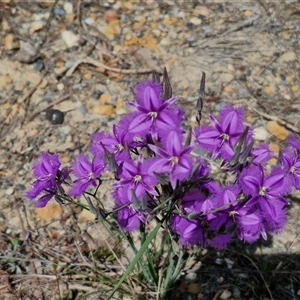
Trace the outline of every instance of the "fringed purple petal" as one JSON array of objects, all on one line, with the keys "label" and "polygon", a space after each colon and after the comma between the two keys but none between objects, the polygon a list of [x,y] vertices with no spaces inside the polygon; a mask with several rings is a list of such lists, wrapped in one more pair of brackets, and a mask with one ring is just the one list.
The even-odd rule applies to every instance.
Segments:
[{"label": "fringed purple petal", "polygon": [[160,83],[149,81],[143,81],[139,83],[138,84],[135,89],[135,96],[138,103],[141,106],[149,111],[155,111],[160,107],[163,102],[163,100],[160,95],[161,95],[162,87]]}]

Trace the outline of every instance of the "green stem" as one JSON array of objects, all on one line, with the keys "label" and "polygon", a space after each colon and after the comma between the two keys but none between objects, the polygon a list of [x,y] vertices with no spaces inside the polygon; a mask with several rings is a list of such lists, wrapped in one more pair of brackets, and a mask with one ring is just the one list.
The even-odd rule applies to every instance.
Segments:
[{"label": "green stem", "polygon": [[168,216],[168,214],[166,214],[162,221],[157,224],[156,226],[149,235],[145,241],[142,245],[140,249],[133,260],[128,267],[126,271],[121,278],[114,288],[113,290],[107,299],[108,300],[110,300],[114,294],[118,289],[124,281],[129,275],[133,269],[134,267],[139,261],[151,242],[153,238],[154,238],[158,231],[161,227],[163,222]]}]

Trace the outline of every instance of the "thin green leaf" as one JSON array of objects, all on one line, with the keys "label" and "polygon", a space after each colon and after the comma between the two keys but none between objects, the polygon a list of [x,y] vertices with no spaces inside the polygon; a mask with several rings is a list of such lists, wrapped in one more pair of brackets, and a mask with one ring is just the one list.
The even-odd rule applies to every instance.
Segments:
[{"label": "thin green leaf", "polygon": [[162,225],[162,222],[159,222],[150,234],[138,252],[133,260],[128,267],[126,271],[121,278],[114,288],[112,292],[107,299],[111,299],[114,294],[118,289],[124,281],[129,275],[134,268],[135,266],[141,258],[144,253],[149,245],[151,241],[155,236]]}]

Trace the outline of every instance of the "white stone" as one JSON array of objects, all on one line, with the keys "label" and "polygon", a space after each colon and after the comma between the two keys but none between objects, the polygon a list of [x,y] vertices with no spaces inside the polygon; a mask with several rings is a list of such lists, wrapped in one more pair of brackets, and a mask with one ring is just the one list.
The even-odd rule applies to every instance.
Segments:
[{"label": "white stone", "polygon": [[88,25],[92,25],[94,23],[94,19],[90,17],[86,18],[85,17],[84,22]]},{"label": "white stone", "polygon": [[166,37],[164,38],[160,41],[160,44],[163,46],[171,45],[172,43],[170,38],[168,37]]},{"label": "white stone", "polygon": [[225,289],[222,293],[220,297],[220,299],[225,300],[230,298],[232,294],[229,290]]},{"label": "white stone", "polygon": [[228,258],[223,259],[225,260],[227,265],[228,269],[231,269],[233,267],[234,261],[233,261]]},{"label": "white stone", "polygon": [[268,139],[270,135],[266,128],[264,126],[260,126],[255,128],[254,129],[253,133],[254,135],[254,139],[260,141],[266,141]]},{"label": "white stone", "polygon": [[196,17],[192,17],[189,21],[191,23],[195,25],[200,25],[202,22],[200,18]]},{"label": "white stone", "polygon": [[59,83],[58,85],[57,83],[57,88],[60,92],[61,91],[64,89],[64,84],[63,83]]},{"label": "white stone", "polygon": [[68,48],[70,48],[74,46],[77,46],[78,44],[79,39],[79,35],[74,34],[72,31],[66,30],[61,33],[63,41],[64,41]]},{"label": "white stone", "polygon": [[72,14],[73,12],[73,4],[69,2],[66,2],[64,5],[64,9],[66,12],[66,14]]},{"label": "white stone", "polygon": [[6,195],[12,195],[14,191],[13,187],[9,187],[5,192]]}]

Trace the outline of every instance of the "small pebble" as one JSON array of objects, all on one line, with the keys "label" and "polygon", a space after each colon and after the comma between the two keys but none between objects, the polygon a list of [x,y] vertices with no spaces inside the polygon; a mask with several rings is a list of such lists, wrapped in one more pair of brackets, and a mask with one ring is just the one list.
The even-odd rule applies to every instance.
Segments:
[{"label": "small pebble", "polygon": [[68,48],[72,48],[73,46],[77,46],[78,44],[79,38],[80,37],[72,32],[73,31],[66,30],[61,33],[62,38]]},{"label": "small pebble", "polygon": [[217,281],[217,282],[221,284],[222,283],[224,282],[224,276],[223,278],[222,276],[218,278]]},{"label": "small pebble", "polygon": [[64,113],[59,110],[53,109],[48,109],[46,112],[46,119],[50,121],[53,125],[62,124],[64,120]]},{"label": "small pebble", "polygon": [[216,264],[221,265],[222,265],[223,261],[224,260],[220,258],[216,258],[215,261]]},{"label": "small pebble", "polygon": [[104,20],[108,23],[109,23],[114,20],[118,20],[119,19],[119,15],[117,11],[110,9],[112,10],[107,10],[104,15]]},{"label": "small pebble", "polygon": [[77,89],[81,89],[82,88],[81,84],[76,84],[72,86],[72,89],[77,90]]},{"label": "small pebble", "polygon": [[39,59],[34,63],[34,66],[35,70],[40,71],[42,71],[43,70],[45,66],[43,60]]},{"label": "small pebble", "polygon": [[270,136],[268,132],[264,126],[261,126],[254,128],[253,132],[255,140],[262,141],[266,141],[269,137]]},{"label": "small pebble", "polygon": [[246,10],[244,13],[245,16],[247,17],[251,17],[253,14],[254,13],[250,10]]},{"label": "small pebble", "polygon": [[33,57],[37,55],[37,51],[36,50],[30,43],[22,41],[20,41],[21,49],[25,52],[29,54],[29,55]]},{"label": "small pebble", "polygon": [[27,133],[28,138],[29,137],[33,137],[36,136],[39,132],[39,130],[37,129],[33,129],[31,130]]},{"label": "small pebble", "polygon": [[225,289],[222,293],[220,297],[220,299],[225,300],[230,298],[232,294],[229,290]]},{"label": "small pebble", "polygon": [[69,2],[65,2],[64,5],[64,9],[67,14],[73,14],[73,4]]},{"label": "small pebble", "polygon": [[132,10],[133,9],[133,5],[132,2],[129,1],[127,2],[122,3],[122,9],[126,11],[127,10]]},{"label": "small pebble", "polygon": [[6,195],[12,195],[14,191],[13,187],[9,187],[5,192]]},{"label": "small pebble", "polygon": [[66,11],[62,8],[55,7],[53,11],[54,15],[58,16],[62,16],[62,17],[66,15]]},{"label": "small pebble", "polygon": [[113,106],[111,105],[99,105],[93,108],[93,112],[100,114],[106,115],[110,115],[114,114],[114,110],[115,111]]},{"label": "small pebble", "polygon": [[74,63],[70,61],[66,61],[65,66],[67,68],[71,68],[73,64]]},{"label": "small pebble", "polygon": [[200,291],[200,285],[197,283],[190,283],[192,284],[188,284],[187,289],[188,292],[192,294],[198,294]]},{"label": "small pebble", "polygon": [[79,108],[80,112],[84,115],[86,115],[87,111],[88,112],[86,107],[83,103]]},{"label": "small pebble", "polygon": [[234,299],[238,299],[241,298],[241,294],[240,290],[236,287],[234,287],[233,290],[233,295]]},{"label": "small pebble", "polygon": [[225,258],[225,259],[228,269],[231,269],[233,266],[234,265],[234,261],[230,260],[229,258]]},{"label": "small pebble", "polygon": [[15,50],[20,48],[20,44],[19,40],[17,40],[14,36],[10,34],[10,35],[5,36],[4,41],[4,49],[7,50]]},{"label": "small pebble", "polygon": [[88,25],[92,25],[94,23],[94,19],[90,17],[89,17],[85,19],[84,18],[84,22]]},{"label": "small pebble", "polygon": [[61,134],[68,138],[71,131],[71,127],[69,125],[65,125],[61,127],[60,128],[59,130],[60,134]]},{"label": "small pebble", "polygon": [[35,73],[31,72],[33,73],[28,73],[27,76],[28,81],[33,84],[36,85],[40,83],[42,78],[41,77],[38,73]]},{"label": "small pebble", "polygon": [[195,282],[197,278],[197,274],[195,273],[191,273],[193,272],[186,274],[185,279],[186,281],[190,283]]},{"label": "small pebble", "polygon": [[267,130],[276,137],[280,140],[286,140],[288,136],[288,132],[286,128],[282,126],[275,121],[269,121],[266,126]]},{"label": "small pebble", "polygon": [[99,99],[100,102],[102,103],[106,103],[111,101],[112,96],[109,94],[101,94],[100,98]]},{"label": "small pebble", "polygon": [[48,85],[48,81],[45,79],[43,79],[41,84],[38,86],[42,89],[44,88]]},{"label": "small pebble", "polygon": [[41,21],[35,21],[31,23],[31,31],[30,29],[31,33],[32,33],[36,32],[42,29],[44,25],[43,24]]},{"label": "small pebble", "polygon": [[57,88],[60,92],[61,91],[64,89],[64,84],[63,83],[59,83],[58,85],[57,83]]},{"label": "small pebble", "polygon": [[50,92],[49,92],[43,97],[42,101],[50,102],[51,101],[54,99],[54,94]]},{"label": "small pebble", "polygon": [[200,18],[196,17],[193,17],[188,21],[194,25],[200,25],[202,22]]}]

